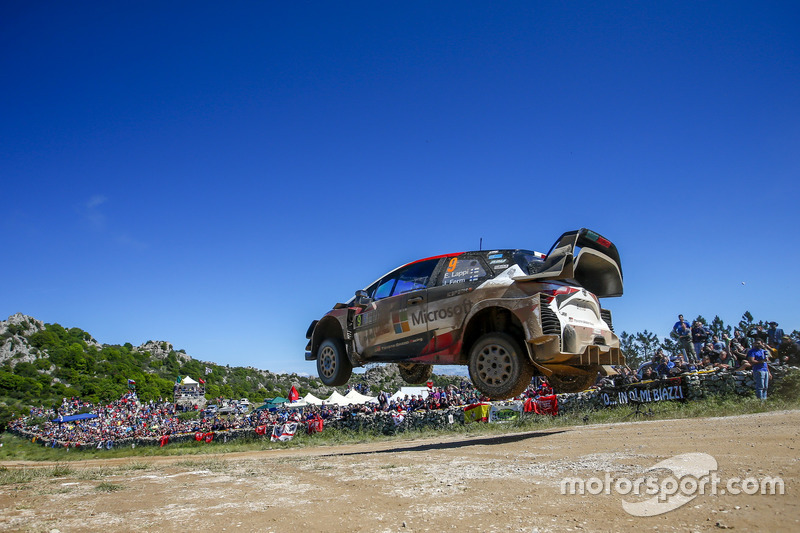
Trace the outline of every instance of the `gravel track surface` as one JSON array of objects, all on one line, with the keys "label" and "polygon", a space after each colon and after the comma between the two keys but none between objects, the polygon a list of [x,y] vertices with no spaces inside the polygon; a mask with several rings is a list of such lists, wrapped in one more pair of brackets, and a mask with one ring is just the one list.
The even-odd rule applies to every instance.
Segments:
[{"label": "gravel track surface", "polygon": [[[799,485],[800,411],[786,411],[736,417],[637,422],[587,426],[487,437],[455,437],[217,455],[90,460],[68,464],[72,471],[62,478],[41,478],[25,483],[0,486],[0,529],[26,531],[174,531],[435,532],[458,531],[500,532],[593,531],[704,531],[725,529],[775,531],[800,531]],[[716,458],[719,478],[779,476],[784,481],[785,495],[699,495],[679,508],[657,516],[639,517],[626,513],[621,502],[637,498],[616,494],[562,495],[561,482],[564,477],[639,477],[658,462],[689,452],[704,452]],[[44,463],[4,462],[7,468],[41,467]]]}]

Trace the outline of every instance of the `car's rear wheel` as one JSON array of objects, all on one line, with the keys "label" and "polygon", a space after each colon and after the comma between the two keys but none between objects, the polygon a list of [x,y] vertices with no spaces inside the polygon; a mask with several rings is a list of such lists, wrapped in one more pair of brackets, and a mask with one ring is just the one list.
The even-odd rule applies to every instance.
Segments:
[{"label": "car's rear wheel", "polygon": [[578,374],[558,375],[554,374],[547,377],[548,382],[550,383],[554,391],[558,393],[569,393],[582,392],[596,383],[597,373],[602,368],[598,365],[593,365],[583,369],[585,373]]},{"label": "car's rear wheel", "polygon": [[433,371],[433,365],[426,364],[402,363],[398,363],[399,374],[404,381],[409,384],[418,384],[426,382],[432,375]]},{"label": "car's rear wheel", "polygon": [[516,341],[510,336],[504,333],[490,333],[479,338],[470,351],[469,362],[469,373],[474,385],[479,391],[493,399],[507,399],[521,394],[528,386],[534,373],[534,368]]},{"label": "car's rear wheel", "polygon": [[347,356],[342,340],[338,338],[330,338],[323,341],[320,345],[317,352],[317,370],[321,381],[328,386],[338,386],[343,385],[348,382],[352,374],[352,365]]}]

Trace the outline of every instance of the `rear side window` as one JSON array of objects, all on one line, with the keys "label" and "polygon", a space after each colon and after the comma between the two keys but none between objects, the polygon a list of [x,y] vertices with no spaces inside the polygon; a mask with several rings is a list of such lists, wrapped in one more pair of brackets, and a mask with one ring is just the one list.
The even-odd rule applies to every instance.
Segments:
[{"label": "rear side window", "polygon": [[442,285],[449,285],[461,283],[480,281],[488,276],[481,262],[477,258],[465,255],[456,257],[450,258],[445,266],[442,276]]}]

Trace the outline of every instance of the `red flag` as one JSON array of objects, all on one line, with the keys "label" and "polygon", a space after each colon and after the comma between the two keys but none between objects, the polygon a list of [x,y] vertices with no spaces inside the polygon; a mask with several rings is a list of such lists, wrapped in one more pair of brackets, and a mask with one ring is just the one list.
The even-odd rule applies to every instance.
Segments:
[{"label": "red flag", "polygon": [[204,379],[200,378],[199,379],[199,383],[204,384],[206,383]]},{"label": "red flag", "polygon": [[265,435],[266,431],[266,425],[259,425],[261,426],[257,426],[255,430],[256,434],[261,435]]},{"label": "red flag", "polygon": [[311,434],[323,431],[324,425],[323,419],[318,415],[313,418],[307,421],[307,430],[308,434]]},{"label": "red flag", "polygon": [[533,412],[534,410],[534,400],[531,398],[527,398],[524,403],[523,410],[526,413]]},{"label": "red flag", "polygon": [[541,396],[535,400],[534,399],[533,409],[536,414],[548,414],[554,416],[558,415],[558,407],[557,396],[554,394],[549,396]]},{"label": "red flag", "polygon": [[204,436],[203,433],[198,431],[198,432],[195,433],[195,440],[199,442],[200,441],[202,441]]},{"label": "red flag", "polygon": [[160,439],[160,447],[162,447],[168,443],[169,438],[167,435],[163,435]]},{"label": "red flag", "polygon": [[299,400],[299,394],[295,387],[296,386],[292,386],[288,396],[288,398],[290,402],[294,402]]},{"label": "red flag", "polygon": [[208,432],[204,434],[204,439],[205,443],[210,443],[212,442],[214,437],[214,433],[212,432]]}]

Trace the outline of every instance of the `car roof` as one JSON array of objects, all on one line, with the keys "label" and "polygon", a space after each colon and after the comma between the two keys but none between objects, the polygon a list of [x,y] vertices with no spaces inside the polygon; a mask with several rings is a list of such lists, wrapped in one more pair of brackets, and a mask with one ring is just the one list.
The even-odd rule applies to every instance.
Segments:
[{"label": "car roof", "polygon": [[402,269],[411,265],[425,261],[456,257],[467,254],[484,254],[487,256],[494,254],[511,254],[519,252],[534,254],[538,259],[542,259],[546,256],[542,253],[524,249],[494,249],[490,250],[468,251],[453,253],[443,254],[420,259],[401,265],[393,269],[388,271],[367,286],[368,287],[374,283],[398,270]]},{"label": "car roof", "polygon": [[483,254],[487,255],[494,254],[509,254],[518,252],[531,253],[540,258],[544,258],[545,254],[526,249],[517,248],[515,249],[498,249],[488,250],[468,251],[438,255],[416,260],[405,264],[390,271],[386,274],[393,272],[393,271],[416,263],[436,259],[455,257],[466,254]]},{"label": "car roof", "polygon": [[[467,251],[443,254],[420,259],[403,264],[386,272],[365,287],[369,287],[394,272],[414,264],[430,260],[456,257],[467,254],[486,254],[486,256],[493,254],[510,254],[520,252],[533,254],[539,259],[544,259],[545,254],[525,249],[493,249],[489,250]],[[344,304],[336,304],[338,305],[347,306],[355,299],[352,297]]]}]

